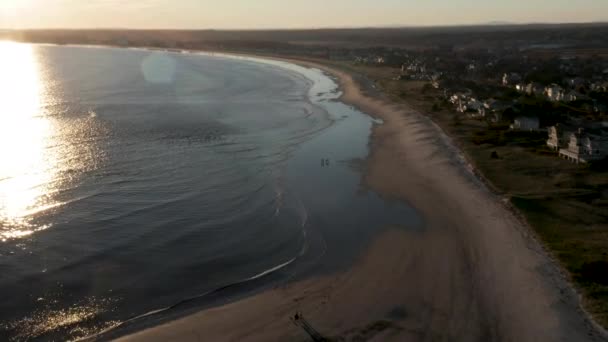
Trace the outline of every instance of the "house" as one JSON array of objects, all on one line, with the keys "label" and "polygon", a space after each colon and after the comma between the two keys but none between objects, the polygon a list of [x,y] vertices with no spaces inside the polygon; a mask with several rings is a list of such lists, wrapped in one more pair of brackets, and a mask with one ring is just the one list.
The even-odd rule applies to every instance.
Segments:
[{"label": "house", "polygon": [[430,72],[425,65],[420,62],[416,60],[410,63],[404,63],[401,67],[401,74],[407,76],[408,79],[415,80],[428,80],[435,81],[431,79],[432,75],[430,77],[429,74]]},{"label": "house", "polygon": [[467,97],[462,93],[454,93],[450,98],[449,100],[451,103],[456,105],[457,104]]},{"label": "house", "polygon": [[467,107],[468,109],[473,111],[477,111],[484,106],[482,102],[474,98],[471,98],[467,103]]},{"label": "house", "polygon": [[538,117],[530,117],[520,116],[516,118],[515,118],[513,123],[510,127],[514,130],[531,131],[538,130],[540,126],[540,123]]},{"label": "house", "polygon": [[435,89],[439,89],[441,86],[440,79],[441,81],[441,73],[437,72],[434,72],[430,77],[431,84]]},{"label": "house", "polygon": [[464,91],[454,93],[450,98],[449,101],[453,104],[457,104],[459,101],[468,102],[473,92],[469,89],[462,90]]},{"label": "house", "polygon": [[365,64],[369,63],[369,58],[367,57],[360,56],[356,56],[354,59],[355,63]]},{"label": "house", "polygon": [[489,99],[483,102],[483,107],[479,110],[488,121],[493,122],[498,122],[502,121],[503,112],[512,106],[512,104],[508,102],[504,101],[500,101],[495,99]]},{"label": "house", "polygon": [[490,122],[495,123],[501,122],[503,119],[503,113],[501,112],[493,112],[491,113],[486,115],[486,119]]},{"label": "house", "polygon": [[523,83],[518,83],[520,84],[516,84],[515,87],[516,91],[517,91],[521,93],[525,93],[526,91],[526,89],[527,85]]},{"label": "house", "polygon": [[580,87],[585,86],[586,82],[586,80],[580,77],[574,77],[576,78],[571,78],[567,79],[567,85],[572,88],[574,89],[578,89]]},{"label": "house", "polygon": [[542,96],[544,92],[545,89],[541,84],[533,82],[528,84],[527,84],[525,89],[525,93],[530,96]]},{"label": "house", "polygon": [[603,114],[608,113],[608,106],[604,104],[600,104],[596,103],[595,105],[594,103],[593,110],[594,112]]},{"label": "house", "polygon": [[515,73],[506,73],[503,75],[502,82],[503,86],[509,86],[514,85],[520,82],[521,82],[522,78],[519,74]]},{"label": "house", "polygon": [[486,109],[491,112],[501,112],[507,109],[512,106],[508,102],[496,100],[497,99],[489,99],[483,102],[483,104]]},{"label": "house", "polygon": [[467,111],[467,107],[464,103],[462,99],[460,99],[456,102],[458,103],[455,103],[457,112],[463,113]]},{"label": "house", "polygon": [[564,89],[560,86],[556,84],[551,84],[551,85],[545,88],[545,94],[549,100],[554,102],[561,101],[563,100],[564,96]]},{"label": "house", "polygon": [[466,107],[466,111],[469,112],[469,116],[472,118],[481,118],[485,117],[485,108],[482,102],[474,98],[472,98],[467,102]]},{"label": "house", "polygon": [[582,98],[582,94],[579,93],[575,91],[571,91],[567,93],[566,93],[563,98],[563,101],[568,102],[572,102]]},{"label": "house", "polygon": [[578,163],[586,163],[591,161],[598,160],[608,157],[608,140],[604,137],[589,134],[585,133],[583,129],[579,128],[577,132],[569,134],[568,146],[559,150],[559,156]]},{"label": "house", "polygon": [[567,145],[565,137],[565,132],[562,125],[557,124],[548,128],[548,133],[549,137],[547,141],[547,146],[553,150],[557,151],[561,148],[566,147]]},{"label": "house", "polygon": [[591,91],[602,92],[607,92],[608,90],[608,83],[607,81],[601,82],[601,81],[599,82],[595,82],[590,85],[590,89]]}]

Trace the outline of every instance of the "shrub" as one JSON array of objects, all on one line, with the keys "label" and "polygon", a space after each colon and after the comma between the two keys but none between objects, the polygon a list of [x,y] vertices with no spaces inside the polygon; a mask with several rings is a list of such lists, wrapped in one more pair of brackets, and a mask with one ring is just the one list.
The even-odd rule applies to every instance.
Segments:
[{"label": "shrub", "polygon": [[608,285],[608,262],[603,260],[601,261],[596,261],[585,263],[582,266],[579,273],[580,277],[580,281],[585,282],[591,282],[600,284],[604,285]]}]

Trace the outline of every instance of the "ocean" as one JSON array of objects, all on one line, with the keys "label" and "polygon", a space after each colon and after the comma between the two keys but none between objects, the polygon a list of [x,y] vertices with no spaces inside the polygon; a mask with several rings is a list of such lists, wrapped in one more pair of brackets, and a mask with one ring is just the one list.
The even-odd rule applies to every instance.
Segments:
[{"label": "ocean", "polygon": [[340,94],[336,81],[321,71],[283,62],[221,55],[129,49],[18,44],[6,42],[0,44],[0,340],[72,340],[114,330],[228,301],[284,283],[345,269],[355,261],[376,234],[389,227],[423,230],[422,218],[405,203],[383,199],[366,187],[362,180],[372,126],[380,123],[338,100]]}]

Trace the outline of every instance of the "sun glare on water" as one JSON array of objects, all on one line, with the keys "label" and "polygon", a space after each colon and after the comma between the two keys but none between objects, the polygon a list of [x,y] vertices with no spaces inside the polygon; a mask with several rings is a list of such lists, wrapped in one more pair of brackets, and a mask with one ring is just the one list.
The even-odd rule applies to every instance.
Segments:
[{"label": "sun glare on water", "polygon": [[49,197],[49,185],[55,176],[57,158],[47,150],[53,135],[53,125],[41,112],[43,81],[40,76],[39,66],[33,46],[9,42],[0,42],[0,240],[24,237],[44,228],[30,223],[30,216],[56,205]]}]

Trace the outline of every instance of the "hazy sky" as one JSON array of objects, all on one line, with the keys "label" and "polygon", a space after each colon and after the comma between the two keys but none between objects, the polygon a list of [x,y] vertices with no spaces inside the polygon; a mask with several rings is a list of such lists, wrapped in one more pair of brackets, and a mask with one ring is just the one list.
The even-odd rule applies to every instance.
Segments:
[{"label": "hazy sky", "polygon": [[575,22],[608,21],[608,0],[0,0],[0,28],[99,28],[104,27],[127,28],[287,28],[320,27],[445,25],[485,23],[494,21],[525,22]]}]

